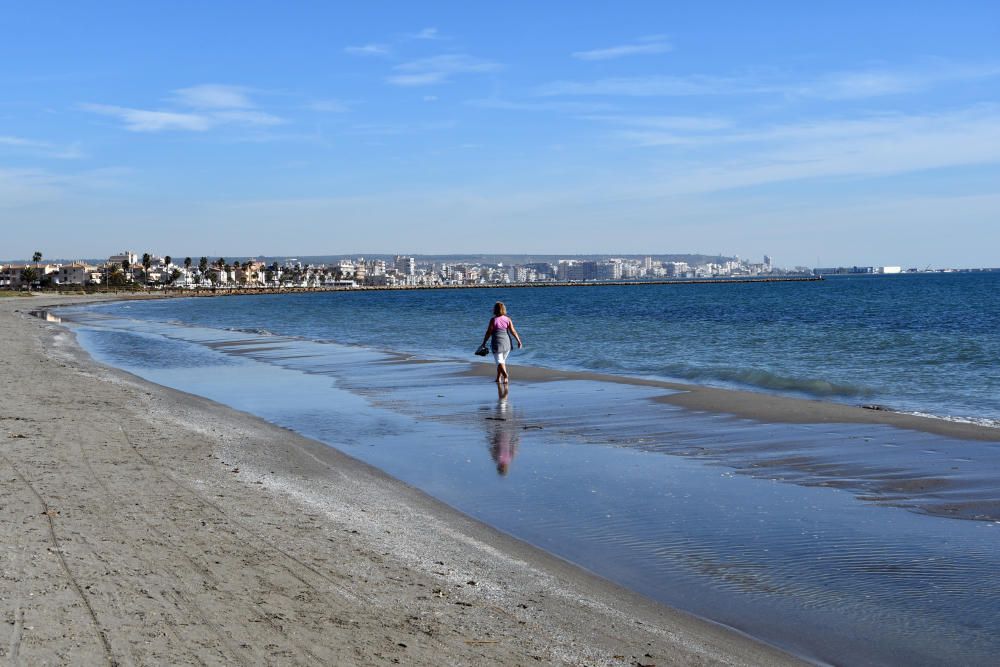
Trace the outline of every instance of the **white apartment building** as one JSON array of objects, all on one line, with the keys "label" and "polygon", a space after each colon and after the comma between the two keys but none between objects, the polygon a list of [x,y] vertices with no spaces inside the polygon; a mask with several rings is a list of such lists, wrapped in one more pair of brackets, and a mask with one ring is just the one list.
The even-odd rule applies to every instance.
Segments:
[{"label": "white apartment building", "polygon": [[397,272],[403,275],[412,276],[416,274],[416,262],[414,257],[410,256],[396,256],[394,264]]},{"label": "white apartment building", "polygon": [[125,261],[130,266],[137,264],[139,260],[139,255],[128,250],[126,250],[121,253],[109,257],[108,262],[114,264],[121,266]]},{"label": "white apartment building", "polygon": [[69,265],[59,266],[57,270],[53,272],[52,276],[53,282],[59,285],[78,285],[101,284],[101,273],[98,268],[81,263],[74,263]]}]

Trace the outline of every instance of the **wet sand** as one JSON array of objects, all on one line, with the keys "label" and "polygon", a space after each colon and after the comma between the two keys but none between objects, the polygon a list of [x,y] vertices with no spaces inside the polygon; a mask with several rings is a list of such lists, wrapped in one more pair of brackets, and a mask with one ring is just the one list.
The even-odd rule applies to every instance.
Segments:
[{"label": "wet sand", "polygon": [[4,563],[0,586],[0,656],[14,664],[218,664],[222,663],[341,664],[797,664],[796,660],[729,630],[654,603],[474,521],[423,494],[331,448],[213,402],[167,389],[92,362],[65,328],[26,315],[28,309],[85,299],[49,298],[0,299],[0,392],[0,462]]}]

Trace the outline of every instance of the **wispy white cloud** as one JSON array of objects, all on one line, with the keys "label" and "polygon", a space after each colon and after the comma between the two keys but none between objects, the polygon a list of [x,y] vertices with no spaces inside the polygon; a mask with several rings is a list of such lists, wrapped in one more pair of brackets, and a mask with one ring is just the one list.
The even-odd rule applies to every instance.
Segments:
[{"label": "wispy white cloud", "polygon": [[398,73],[387,78],[389,83],[400,86],[421,86],[441,84],[450,81],[455,75],[493,72],[502,69],[502,65],[497,63],[477,58],[464,54],[446,54],[421,59],[398,65],[393,69]]},{"label": "wispy white cloud", "polygon": [[80,109],[120,119],[128,131],[141,132],[185,131],[203,132],[222,125],[236,125],[246,127],[273,126],[283,123],[283,119],[273,115],[257,111],[236,109],[200,112],[182,112],[139,109],[110,105],[85,103],[80,105]]},{"label": "wispy white cloud", "polygon": [[210,118],[217,124],[233,124],[250,127],[255,126],[259,127],[266,126],[273,126],[283,124],[285,120],[272,114],[253,110],[219,110],[211,113]]},{"label": "wispy white cloud", "polygon": [[78,143],[65,145],[13,136],[0,136],[0,150],[7,149],[14,152],[28,154],[41,157],[57,159],[79,159],[87,156]]},{"label": "wispy white cloud", "polygon": [[655,130],[663,130],[697,132],[716,131],[733,127],[733,121],[729,119],[706,115],[702,116],[646,115],[630,116],[622,115],[587,116],[588,119],[633,127]]},{"label": "wispy white cloud", "polygon": [[708,116],[590,115],[583,118],[608,124],[618,128],[613,134],[631,144],[642,146],[692,145],[703,144],[718,139],[720,130],[729,129],[733,124],[730,119]]},{"label": "wispy white cloud", "polygon": [[370,43],[359,46],[348,46],[344,48],[344,52],[356,56],[374,56],[383,57],[391,54],[391,49],[387,45],[375,43]]},{"label": "wispy white cloud", "polygon": [[616,110],[616,106],[608,103],[568,101],[559,101],[553,100],[524,102],[495,98],[470,99],[465,103],[470,106],[488,109],[534,112],[584,113],[585,114],[611,111]]},{"label": "wispy white cloud", "polygon": [[255,107],[249,97],[249,89],[239,86],[216,84],[204,84],[175,90],[173,100],[180,105],[200,109],[246,109]]},{"label": "wispy white cloud", "polygon": [[1000,64],[961,64],[941,62],[933,62],[919,66],[904,68],[863,69],[825,74],[805,80],[796,80],[787,76],[749,74],[733,76],[698,75],[674,76],[661,75],[605,78],[587,81],[557,81],[542,85],[534,91],[541,96],[610,96],[633,97],[676,97],[769,94],[791,97],[806,97],[836,100],[860,99],[918,92],[946,84],[1000,77]]},{"label": "wispy white cloud", "polygon": [[970,165],[1000,164],[1000,108],[991,105],[926,115],[888,115],[866,118],[789,124],[763,128],[690,134],[625,131],[621,136],[646,146],[669,145],[684,142],[701,145],[711,150],[701,156],[694,154],[683,163],[668,167],[657,190],[665,194],[686,194],[748,187],[807,179],[872,177]]},{"label": "wispy white cloud", "polygon": [[674,48],[661,34],[642,38],[627,44],[576,52],[572,53],[573,57],[581,60],[592,61],[602,61],[637,55],[651,55],[669,52]]},{"label": "wispy white cloud", "polygon": [[340,100],[332,99],[326,99],[324,100],[316,100],[308,104],[307,108],[313,111],[332,113],[345,113],[350,111],[350,105]]},{"label": "wispy white cloud", "polygon": [[873,69],[832,73],[798,87],[791,87],[790,92],[805,96],[836,100],[844,100],[877,97],[918,92],[943,84],[994,78],[1000,75],[1000,64],[992,63],[973,65],[942,62],[933,62],[922,67],[896,70],[890,69]]},{"label": "wispy white cloud", "polygon": [[78,105],[82,110],[120,119],[127,130],[137,132],[187,131],[204,132],[220,126],[265,127],[279,125],[286,121],[281,117],[259,110],[249,96],[250,89],[244,87],[215,84],[205,84],[174,90],[171,99],[176,106],[189,108],[184,110],[170,109],[144,109],[103,104],[87,103]]},{"label": "wispy white cloud", "polygon": [[122,177],[129,172],[119,168],[105,168],[72,173],[62,173],[41,169],[10,169],[0,168],[0,208],[12,209],[61,199],[70,194],[112,188],[120,185]]},{"label": "wispy white cloud", "polygon": [[110,105],[86,103],[80,105],[80,109],[103,115],[117,118],[123,122],[129,131],[140,132],[156,132],[177,130],[203,132],[211,128],[213,124],[211,118],[206,114],[137,109]]},{"label": "wispy white cloud", "polygon": [[0,145],[20,147],[38,147],[44,145],[40,142],[22,138],[10,136],[0,136]]},{"label": "wispy white cloud", "polygon": [[0,208],[13,208],[33,204],[60,196],[62,189],[60,181],[47,172],[36,169],[0,169]]},{"label": "wispy white cloud", "polygon": [[557,81],[542,85],[535,92],[542,96],[587,96],[670,97],[721,95],[756,92],[774,91],[775,87],[765,87],[758,83],[747,79],[697,75],[683,76],[649,76],[604,78],[591,81]]},{"label": "wispy white cloud", "polygon": [[411,39],[426,40],[440,40],[444,38],[436,27],[426,27],[416,33],[410,35]]},{"label": "wispy white cloud", "polygon": [[348,132],[352,134],[366,136],[394,136],[412,133],[418,133],[447,130],[455,127],[455,121],[441,121],[421,123],[361,123],[353,125]]}]

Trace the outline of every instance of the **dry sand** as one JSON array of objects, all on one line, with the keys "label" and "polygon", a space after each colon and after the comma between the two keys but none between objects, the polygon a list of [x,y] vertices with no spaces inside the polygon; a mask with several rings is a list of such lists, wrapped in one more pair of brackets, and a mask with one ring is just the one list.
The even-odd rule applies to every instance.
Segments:
[{"label": "dry sand", "polygon": [[0,604],[0,659],[9,664],[376,664],[765,665],[798,664],[794,659],[736,633],[651,602],[489,528],[331,448],[207,400],[166,389],[91,361],[64,327],[27,316],[28,310],[72,298],[0,298],[0,523],[4,532]]}]

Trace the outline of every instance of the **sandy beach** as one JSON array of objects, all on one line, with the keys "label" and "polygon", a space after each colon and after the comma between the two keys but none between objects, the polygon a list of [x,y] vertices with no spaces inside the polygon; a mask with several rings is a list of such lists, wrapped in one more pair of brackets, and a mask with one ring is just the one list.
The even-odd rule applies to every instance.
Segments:
[{"label": "sandy beach", "polygon": [[656,604],[483,525],[329,447],[212,402],[155,385],[95,363],[77,347],[69,330],[27,315],[30,309],[78,300],[66,296],[0,299],[3,399],[0,415],[4,557],[0,593],[3,615],[0,655],[10,664],[587,664],[591,665],[796,664],[797,660],[727,629]]}]

